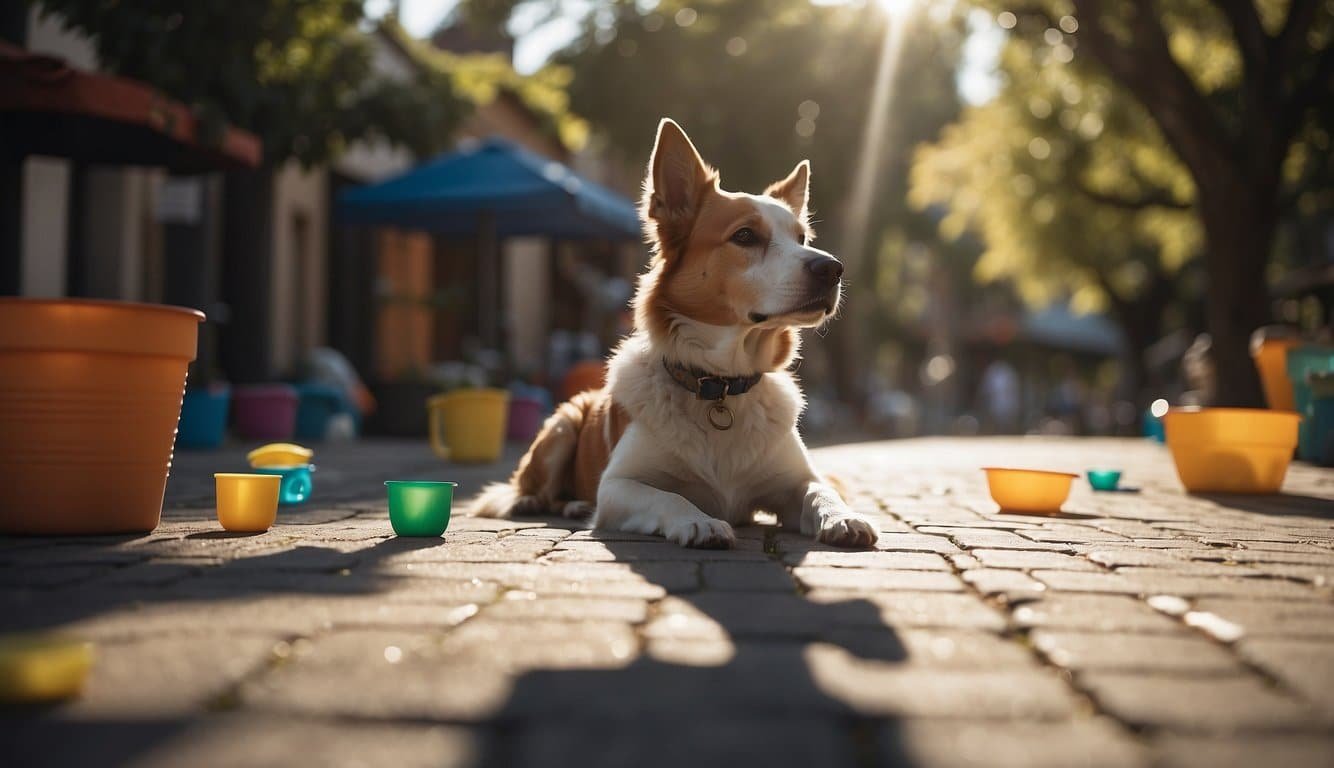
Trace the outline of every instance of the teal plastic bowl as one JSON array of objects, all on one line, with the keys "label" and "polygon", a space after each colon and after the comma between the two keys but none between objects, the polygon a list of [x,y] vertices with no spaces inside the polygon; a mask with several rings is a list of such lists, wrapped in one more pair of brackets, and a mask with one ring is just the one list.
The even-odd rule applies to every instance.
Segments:
[{"label": "teal plastic bowl", "polygon": [[453,492],[458,483],[451,482],[421,481],[386,481],[390,522],[395,533],[400,536],[425,537],[437,537],[444,533],[450,521]]},{"label": "teal plastic bowl", "polygon": [[259,474],[279,475],[281,479],[279,501],[280,505],[293,505],[303,503],[309,499],[313,491],[313,481],[312,474],[316,468],[314,464],[286,467],[274,467],[254,468],[251,472]]},{"label": "teal plastic bowl", "polygon": [[1121,470],[1089,470],[1087,473],[1087,478],[1092,488],[1096,491],[1115,491],[1119,489],[1120,480],[1123,473]]}]

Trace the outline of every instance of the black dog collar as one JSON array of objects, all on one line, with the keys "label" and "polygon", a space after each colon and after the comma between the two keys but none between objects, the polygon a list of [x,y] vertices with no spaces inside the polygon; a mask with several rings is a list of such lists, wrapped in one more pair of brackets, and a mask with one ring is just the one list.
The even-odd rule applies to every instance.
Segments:
[{"label": "black dog collar", "polygon": [[759,372],[745,376],[737,376],[729,377],[705,373],[696,369],[687,367],[679,363],[669,362],[664,356],[663,364],[666,371],[680,386],[695,394],[697,399],[708,401],[722,401],[728,396],[734,396],[745,394],[758,383],[764,374]]}]

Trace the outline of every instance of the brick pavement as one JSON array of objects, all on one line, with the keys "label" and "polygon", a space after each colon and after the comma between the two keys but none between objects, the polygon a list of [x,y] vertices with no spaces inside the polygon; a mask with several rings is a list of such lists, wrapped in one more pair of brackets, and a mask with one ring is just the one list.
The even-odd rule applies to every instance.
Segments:
[{"label": "brick pavement", "polygon": [[[236,537],[221,531],[201,503],[219,457],[185,456],[178,462],[164,524],[150,536],[76,539],[0,539],[0,621],[5,629],[57,629],[96,641],[99,659],[84,698],[61,706],[0,711],[0,741],[16,765],[474,765],[1169,766],[1328,766],[1334,756],[1334,471],[1294,466],[1282,497],[1192,497],[1181,494],[1163,448],[1140,440],[974,439],[844,445],[816,451],[817,461],[850,482],[857,507],[879,513],[883,537],[876,552],[841,552],[768,527],[745,528],[734,551],[692,551],[636,535],[601,535],[558,521],[456,520],[442,541],[392,538],[377,485],[388,473],[467,478],[463,492],[506,466],[466,471],[434,463],[419,445],[383,443],[324,450],[315,506],[284,514],[269,534]],[[1059,518],[998,514],[986,496],[979,466],[994,463],[1066,468],[1116,464],[1139,492],[1094,495],[1082,482]]]}]

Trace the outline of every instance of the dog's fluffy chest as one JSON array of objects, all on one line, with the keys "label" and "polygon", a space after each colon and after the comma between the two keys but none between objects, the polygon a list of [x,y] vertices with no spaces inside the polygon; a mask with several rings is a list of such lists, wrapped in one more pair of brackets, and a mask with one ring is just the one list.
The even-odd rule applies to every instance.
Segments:
[{"label": "dog's fluffy chest", "polygon": [[716,403],[701,401],[674,381],[662,369],[661,358],[645,345],[625,344],[612,362],[612,398],[629,412],[634,428],[643,432],[647,439],[637,442],[639,449],[653,453],[634,463],[647,469],[643,481],[660,489],[682,495],[711,516],[733,522],[749,521],[757,500],[773,490],[773,482],[785,470],[781,461],[774,460],[777,448],[789,438],[802,405],[801,396],[790,376],[783,372],[769,373],[747,394],[728,398],[721,404],[731,412],[733,426],[722,431],[709,424],[709,411]]}]

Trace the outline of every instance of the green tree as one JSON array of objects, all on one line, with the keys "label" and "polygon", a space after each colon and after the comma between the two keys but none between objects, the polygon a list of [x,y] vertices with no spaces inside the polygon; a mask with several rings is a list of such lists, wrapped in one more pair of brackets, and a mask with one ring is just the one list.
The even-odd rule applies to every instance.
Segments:
[{"label": "green tree", "polygon": [[1322,186],[1329,178],[1329,133],[1334,102],[1334,10],[1329,0],[1161,0],[997,0],[979,3],[1001,14],[1015,36],[1049,47],[1062,60],[1104,75],[1127,96],[1121,108],[1138,103],[1190,179],[1190,194],[1183,196],[1174,188],[1172,202],[1189,202],[1199,225],[1207,283],[1206,320],[1213,339],[1220,405],[1261,405],[1258,379],[1246,349],[1250,331],[1269,321],[1268,273],[1280,220],[1303,186]]},{"label": "green tree", "polygon": [[365,23],[362,0],[144,0],[132,3],[110,3],[99,0],[35,0],[43,12],[58,14],[67,26],[91,38],[104,68],[148,83],[194,108],[215,137],[228,122],[257,134],[263,140],[266,163],[275,165],[292,158],[311,165],[335,157],[349,142],[374,136],[404,145],[421,155],[446,147],[458,122],[472,106],[456,94],[450,76],[425,69],[408,82],[386,81],[373,75],[368,37],[358,26]]},{"label": "green tree", "polygon": [[1136,392],[1146,381],[1142,351],[1162,335],[1169,311],[1179,309],[1182,267],[1197,256],[1200,246],[1199,225],[1188,204],[1193,191],[1189,177],[1141,109],[1117,85],[1096,73],[1062,63],[1063,54],[1020,37],[1009,40],[1002,52],[1003,85],[994,101],[964,110],[959,122],[945,129],[939,141],[919,149],[913,166],[911,200],[917,207],[940,206],[949,211],[940,224],[943,234],[954,240],[973,230],[981,235],[986,247],[973,272],[981,281],[1009,280],[1029,304],[1042,305],[1069,297],[1077,310],[1109,310],[1127,339],[1126,365]]}]

